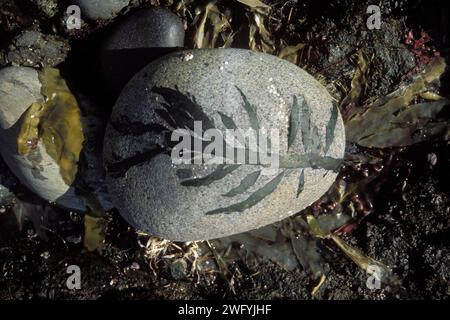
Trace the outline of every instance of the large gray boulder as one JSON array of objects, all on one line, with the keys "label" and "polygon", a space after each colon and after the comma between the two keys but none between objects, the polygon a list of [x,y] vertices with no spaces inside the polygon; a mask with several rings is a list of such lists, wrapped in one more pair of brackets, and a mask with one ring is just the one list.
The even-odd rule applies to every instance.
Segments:
[{"label": "large gray boulder", "polygon": [[[184,241],[217,238],[258,228],[285,218],[300,211],[323,195],[335,180],[339,166],[344,154],[345,136],[343,122],[337,107],[324,87],[310,75],[295,65],[270,55],[239,49],[201,49],[170,54],[145,67],[126,85],[114,107],[105,138],[104,159],[107,172],[107,186],[113,202],[123,216],[136,227],[162,238]],[[201,121],[203,130],[216,128],[225,135],[218,139],[230,145],[226,129],[241,128],[265,133],[271,140],[273,160],[278,159],[279,169],[269,168],[268,162],[236,161],[232,163],[193,163],[179,163],[177,145],[180,141],[171,141],[174,129],[185,128],[192,134],[195,121]],[[236,147],[249,150],[252,146],[249,142]],[[199,140],[204,132],[192,139]],[[275,128],[279,133],[272,137]],[[189,154],[185,148],[183,155]],[[204,146],[209,143],[199,142]]]}]

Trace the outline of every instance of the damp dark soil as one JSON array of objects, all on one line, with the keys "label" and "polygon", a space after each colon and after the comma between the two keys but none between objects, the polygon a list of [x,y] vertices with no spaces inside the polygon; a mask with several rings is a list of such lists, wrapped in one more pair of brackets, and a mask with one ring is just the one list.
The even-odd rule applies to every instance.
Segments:
[{"label": "damp dark soil", "polygon": [[[228,266],[234,280],[234,293],[230,288],[229,283],[217,275],[206,274],[177,281],[166,264],[162,260],[156,273],[149,266],[144,249],[138,246],[136,233],[117,215],[111,215],[103,254],[86,252],[81,241],[77,244],[67,240],[69,236],[81,238],[83,229],[81,217],[61,211],[48,218],[54,230],[47,233],[49,240],[43,241],[35,234],[31,223],[26,223],[20,233],[13,213],[0,214],[0,255],[2,277],[0,281],[0,299],[208,299],[215,298],[244,299],[441,299],[449,296],[450,262],[449,238],[450,184],[443,174],[448,166],[449,146],[445,144],[419,145],[399,154],[398,162],[404,164],[392,169],[390,181],[375,198],[376,211],[365,219],[353,233],[344,239],[370,256],[391,266],[402,282],[397,286],[386,286],[382,284],[380,289],[371,290],[366,287],[367,274],[335,248],[327,251],[326,262],[328,271],[324,282],[313,297],[312,292],[318,281],[304,270],[287,271],[272,262],[263,260],[256,266],[251,266],[244,261],[238,261]],[[65,284],[68,278],[67,269],[68,265],[78,265],[82,271],[82,289],[70,291]],[[429,153],[434,153],[439,161],[431,167],[427,159]]]},{"label": "damp dark soil", "polygon": [[[83,245],[84,228],[83,215],[48,206],[20,185],[0,159],[0,184],[9,187],[16,197],[41,208],[18,224],[17,214],[8,208],[0,210],[0,299],[269,299],[446,299],[450,294],[450,220],[450,182],[448,176],[450,146],[448,142],[425,142],[409,147],[385,150],[394,159],[386,174],[387,178],[371,196],[374,209],[352,232],[343,236],[345,241],[371,257],[391,267],[399,281],[371,289],[366,285],[369,276],[331,243],[323,243],[324,278],[319,279],[303,268],[287,271],[276,263],[263,259],[256,265],[242,258],[228,263],[226,272],[203,272],[178,275],[173,269],[173,260],[163,258],[149,263],[149,248],[142,245],[140,233],[131,228],[115,211],[108,215],[105,243],[102,252],[88,252]],[[373,62],[372,82],[367,85],[361,100],[384,96],[396,89],[398,84],[410,77],[421,63],[427,63],[425,54],[415,52],[403,42],[410,30],[418,39],[423,31],[432,39],[427,45],[427,55],[437,52],[448,60],[449,36],[449,17],[445,15],[446,1],[384,1],[382,5],[382,24],[387,32],[373,32],[365,26],[367,2],[355,3],[351,1],[265,1],[273,6],[276,18],[283,23],[273,34],[288,37],[291,43],[306,42],[310,48],[298,63],[314,75],[320,74],[331,93],[338,99],[342,99],[341,82],[348,86],[355,66],[348,58],[363,47]],[[106,119],[111,103],[97,83],[96,73],[95,43],[108,30],[101,25],[88,25],[82,33],[74,35],[60,34],[73,47],[69,57],[60,66],[70,85],[77,88],[100,105]],[[23,1],[0,1],[0,38],[1,42],[0,61],[10,50],[6,44],[24,28],[32,27],[34,19],[40,21],[43,32],[51,32],[49,25],[58,24],[57,18],[47,19],[23,5]],[[81,290],[69,290],[66,283],[69,276],[67,267],[75,264],[81,269]],[[448,97],[448,75],[448,71],[441,84],[441,94]],[[136,1],[136,7],[146,2],[157,5],[158,1]],[[46,228],[36,228],[40,224]]]}]

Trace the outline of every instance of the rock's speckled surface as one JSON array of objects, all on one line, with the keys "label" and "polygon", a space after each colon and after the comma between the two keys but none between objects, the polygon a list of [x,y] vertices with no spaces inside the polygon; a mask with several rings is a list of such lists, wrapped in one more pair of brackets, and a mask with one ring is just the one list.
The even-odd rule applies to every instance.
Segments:
[{"label": "rock's speckled surface", "polygon": [[[124,217],[135,226],[159,237],[182,241],[217,238],[261,227],[289,216],[305,208],[325,193],[336,177],[334,170],[344,155],[345,141],[344,126],[338,110],[325,88],[311,76],[297,66],[273,56],[240,49],[215,49],[187,51],[171,54],[145,67],[126,85],[114,108],[105,138],[104,158],[107,171],[107,185],[114,203]],[[191,127],[194,120],[202,120],[204,128],[210,126],[223,130],[234,126],[245,129],[258,127],[263,130],[279,129],[281,169],[270,175],[262,165],[218,165],[194,164],[173,165],[167,139],[175,127]]]},{"label": "rock's speckled surface", "polygon": [[67,41],[55,35],[46,35],[34,30],[26,30],[21,33],[12,40],[8,47],[8,51],[4,53],[4,59],[0,60],[1,65],[11,64],[15,66],[36,67],[50,67],[55,66],[65,60],[70,50],[70,47]]}]

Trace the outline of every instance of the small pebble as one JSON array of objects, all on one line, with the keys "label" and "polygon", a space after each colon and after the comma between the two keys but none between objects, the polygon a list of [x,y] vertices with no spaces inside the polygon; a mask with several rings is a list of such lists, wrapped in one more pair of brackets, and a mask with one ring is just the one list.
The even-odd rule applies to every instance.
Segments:
[{"label": "small pebble", "polygon": [[140,269],[140,265],[136,262],[133,262],[130,267],[131,270],[138,270]]},{"label": "small pebble", "polygon": [[40,257],[41,255],[41,259],[42,258],[46,260],[49,259],[50,255],[48,251],[44,251],[46,252],[41,253]]},{"label": "small pebble", "polygon": [[434,153],[429,153],[427,156],[428,161],[431,166],[435,166],[437,162],[437,155]]}]

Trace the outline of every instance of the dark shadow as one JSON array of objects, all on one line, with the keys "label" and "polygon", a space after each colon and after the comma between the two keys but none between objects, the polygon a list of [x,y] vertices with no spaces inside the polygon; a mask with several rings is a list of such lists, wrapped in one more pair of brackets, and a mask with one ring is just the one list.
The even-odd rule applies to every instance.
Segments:
[{"label": "dark shadow", "polygon": [[135,48],[131,49],[109,50],[101,52],[102,79],[106,85],[106,88],[109,98],[116,98],[125,85],[137,72],[150,63],[170,53],[179,51],[183,49],[179,47],[161,47],[159,48]]}]

